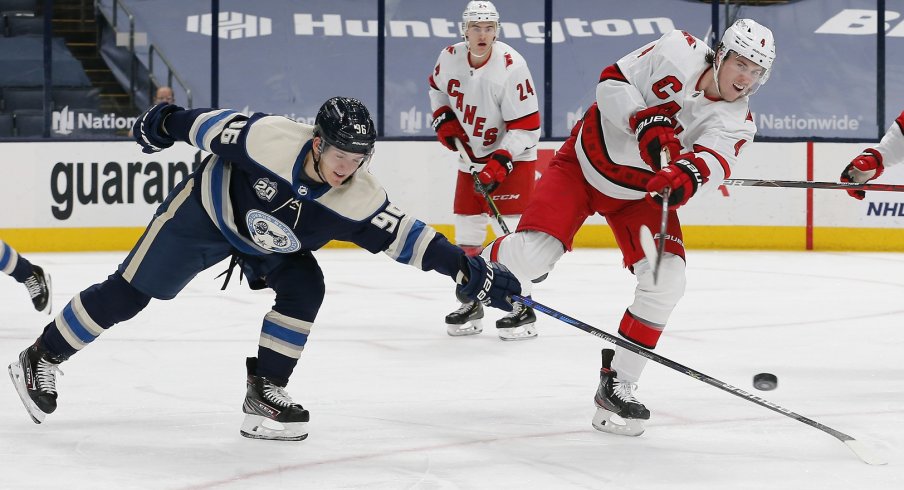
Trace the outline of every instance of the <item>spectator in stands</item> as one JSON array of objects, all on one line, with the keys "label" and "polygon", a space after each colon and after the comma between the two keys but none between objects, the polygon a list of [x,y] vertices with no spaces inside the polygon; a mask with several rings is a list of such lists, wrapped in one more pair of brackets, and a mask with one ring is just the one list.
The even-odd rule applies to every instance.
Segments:
[{"label": "spectator in stands", "polygon": [[52,304],[51,299],[51,279],[49,274],[45,274],[42,268],[32,264],[0,239],[0,271],[11,276],[17,281],[25,285],[28,291],[36,311],[50,313]]},{"label": "spectator in stands", "polygon": [[[171,87],[167,86],[162,86],[157,89],[153,103],[155,105],[161,103],[175,104],[174,93]],[[132,129],[130,128],[128,132],[129,138],[133,137]]]},{"label": "spectator in stands", "polygon": [[167,86],[162,86],[157,89],[153,104],[164,103],[175,104],[174,94],[172,88]]}]

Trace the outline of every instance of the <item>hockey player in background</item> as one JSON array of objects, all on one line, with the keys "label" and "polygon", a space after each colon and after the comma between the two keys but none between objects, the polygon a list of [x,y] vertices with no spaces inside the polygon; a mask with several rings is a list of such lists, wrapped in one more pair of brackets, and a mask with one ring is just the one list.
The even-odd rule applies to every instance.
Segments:
[{"label": "hockey player in background", "polygon": [[[305,439],[309,412],[291,399],[285,388],[307,341],[325,293],[324,277],[312,253],[333,239],[352,242],[373,253],[383,252],[398,262],[450,276],[458,283],[458,293],[510,311],[509,296],[521,291],[516,279],[503,267],[466,255],[433,229],[394,206],[373,176],[361,167],[366,165],[373,151],[376,133],[368,110],[356,99],[335,97],[322,105],[312,127],[283,117],[257,113],[249,117],[233,110],[187,109],[165,103],[154,106],[137,119],[132,134],[146,154],[160,151],[180,140],[212,153],[196,172],[187,177],[167,196],[134,248],[111,276],[77,295],[8,369],[21,399],[37,424],[57,408],[56,374],[60,363],[80,351],[108,328],[137,314],[153,299],[172,299],[198,273],[231,256],[241,269],[253,289],[272,288],[276,294],[273,308],[263,318],[257,357],[247,358],[247,390],[241,434],[249,438],[297,440]],[[268,420],[279,423],[276,429],[263,425]]]},{"label": "hockey player in background", "polygon": [[[741,18],[726,30],[715,53],[702,41],[683,31],[673,31],[625,56],[603,70],[596,88],[596,99],[551,162],[541,179],[515,233],[499,238],[485,249],[482,256],[504,263],[524,284],[550,271],[566,250],[570,250],[575,234],[589,216],[598,212],[606,218],[624,258],[624,265],[634,273],[637,282],[634,299],[620,320],[619,333],[626,339],[648,349],[655,348],[670,315],[685,290],[685,251],[677,209],[700,191],[717,187],[730,173],[746,143],[753,139],[756,129],[747,100],[768,79],[775,54],[772,31],[751,20]],[[650,412],[635,396],[635,389],[647,359],[618,346],[604,351],[593,426],[602,431],[636,436],[642,433]],[[666,187],[670,189],[666,242],[657,281],[639,243],[638,230],[643,225],[659,231],[662,203],[660,196]]]},{"label": "hockey player in background", "polygon": [[39,312],[50,314],[52,307],[51,277],[39,266],[32,264],[9,245],[0,240],[0,271],[12,277],[18,282],[25,285],[34,307]]},{"label": "hockey player in background", "polygon": [[[904,162],[904,112],[902,112],[894,122],[876,147],[866,149],[849,163],[842,173],[840,179],[843,182],[865,183],[881,176],[884,171],[885,167]],[[856,199],[861,200],[865,198],[865,191],[859,190],[847,190],[848,194]]]},{"label": "hockey player in background", "polygon": [[[485,239],[487,223],[492,225],[497,236],[503,233],[495,219],[489,219],[491,212],[484,196],[476,186],[472,173],[476,171],[481,185],[490,195],[504,220],[514,227],[531,196],[535,183],[535,172],[540,126],[536,88],[524,58],[510,46],[497,40],[500,15],[490,1],[470,1],[463,12],[460,31],[464,41],[442,49],[428,81],[434,128],[440,143],[452,151],[457,151],[456,140],[460,141],[468,153],[459,162],[453,207],[456,243],[469,255],[479,255]],[[497,334],[504,340],[522,340],[536,337],[535,314],[531,308],[515,302],[513,311],[496,322]],[[475,335],[482,331],[483,308],[480,303],[459,298],[462,302],[460,308],[446,316],[447,333],[452,336]]]}]

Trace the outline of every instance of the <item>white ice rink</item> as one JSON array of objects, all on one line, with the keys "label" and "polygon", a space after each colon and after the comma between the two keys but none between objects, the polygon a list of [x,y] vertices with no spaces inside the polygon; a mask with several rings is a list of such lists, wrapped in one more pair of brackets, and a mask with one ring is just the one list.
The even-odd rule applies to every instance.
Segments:
[{"label": "white ice rink", "polygon": [[[890,462],[885,466],[867,466],[830,435],[652,362],[647,367],[637,396],[653,413],[644,436],[628,438],[598,432],[591,427],[601,348],[610,344],[557,320],[541,316],[538,339],[505,344],[496,337],[492,323],[502,312],[490,311],[483,335],[454,339],[445,334],[443,316],[456,307],[449,278],[419,271],[357,249],[316,252],[326,277],[327,297],[288,391],[311,412],[310,435],[303,443],[249,440],[238,435],[245,387],[244,357],[256,354],[260,324],[272,301],[271,292],[252,292],[234,279],[225,293],[215,278],[225,263],[202,274],[174,301],[155,301],[137,318],[114,327],[61,367],[59,409],[41,425],[32,424],[8,379],[0,383],[0,488],[150,488],[333,488],[404,489],[513,488],[684,489],[904,489],[904,254],[856,253],[690,252],[689,286],[656,352],[859,439]],[[579,251],[566,255],[533,298],[612,334],[633,293],[633,277],[622,268],[616,250]],[[74,294],[110,274],[125,253],[24,254],[53,274],[55,313]],[[9,277],[0,277],[0,356],[6,365],[37,336],[49,318],[33,311],[24,288]],[[756,392],[750,382],[757,372],[774,372],[780,380],[776,391]]]}]

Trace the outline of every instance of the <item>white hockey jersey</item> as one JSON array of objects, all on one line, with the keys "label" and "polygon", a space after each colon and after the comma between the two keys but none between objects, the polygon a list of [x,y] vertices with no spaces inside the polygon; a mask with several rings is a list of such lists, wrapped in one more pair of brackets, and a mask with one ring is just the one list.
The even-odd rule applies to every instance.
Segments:
[{"label": "white hockey jersey", "polygon": [[[473,161],[484,163],[489,155],[498,149],[504,149],[511,153],[514,162],[536,160],[536,146],[540,136],[540,120],[537,91],[526,62],[518,52],[503,42],[495,41],[488,61],[480,68],[473,68],[469,65],[467,43],[461,42],[443,49],[429,78],[431,107],[434,113],[444,106],[451,107],[469,138],[468,144]],[[470,171],[463,164],[462,171]]]},{"label": "white hockey jersey", "polygon": [[904,113],[903,111],[893,123],[878,145],[874,147],[883,156],[882,163],[886,167],[894,165],[904,163]]},{"label": "white hockey jersey", "polygon": [[733,102],[707,98],[702,89],[704,77],[713,77],[712,69],[705,59],[708,48],[704,42],[685,32],[676,30],[666,34],[659,39],[640,48],[603,70],[596,91],[596,103],[588,110],[580,124],[575,148],[586,180],[603,194],[620,199],[632,200],[641,199],[645,193],[645,184],[657,169],[652,168],[641,159],[635,134],[630,127],[628,119],[640,109],[668,103],[676,114],[676,134],[683,147],[682,153],[692,152],[704,160],[710,171],[709,179],[700,191],[717,187],[729,175],[745,143],[752,141],[757,129],[748,108],[748,98],[744,96]]}]

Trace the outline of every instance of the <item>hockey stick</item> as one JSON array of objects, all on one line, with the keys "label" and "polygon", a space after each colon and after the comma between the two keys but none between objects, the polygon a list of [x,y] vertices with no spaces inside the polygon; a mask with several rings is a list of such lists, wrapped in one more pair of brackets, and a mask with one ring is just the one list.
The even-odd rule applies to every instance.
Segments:
[{"label": "hockey stick", "polygon": [[671,360],[563,314],[528,297],[513,295],[512,300],[517,301],[584,331],[608,341],[648,359],[722,390],[791,418],[829,434],[842,442],[863,462],[872,465],[884,465],[888,463],[859,441],[848,435],[812,420],[759,397]]},{"label": "hockey stick", "polygon": [[[670,187],[665,187],[662,194],[662,207],[661,211],[659,241],[654,250],[654,242],[652,234],[649,228],[645,225],[641,226],[639,232],[639,238],[642,249],[647,260],[652,263],[654,285],[658,283],[658,275],[665,247],[665,239],[667,230],[668,208],[668,204],[671,192]],[[670,162],[670,157],[667,149],[662,149],[660,153],[660,166],[662,162]]]},{"label": "hockey stick", "polygon": [[[472,168],[470,172],[475,183],[475,187],[484,197],[494,217],[499,224],[504,234],[510,234],[510,231],[498,210],[494,202],[485,189],[483,185],[479,180],[476,172]],[[463,161],[473,163],[470,158],[461,140],[455,138],[456,146]]]},{"label": "hockey stick", "polygon": [[833,189],[875,191],[904,192],[904,185],[884,184],[877,184],[846,182],[838,182],[791,181],[781,180],[739,179],[725,179],[722,184],[729,187],[751,186],[760,187],[774,187],[795,188],[818,189]]}]

